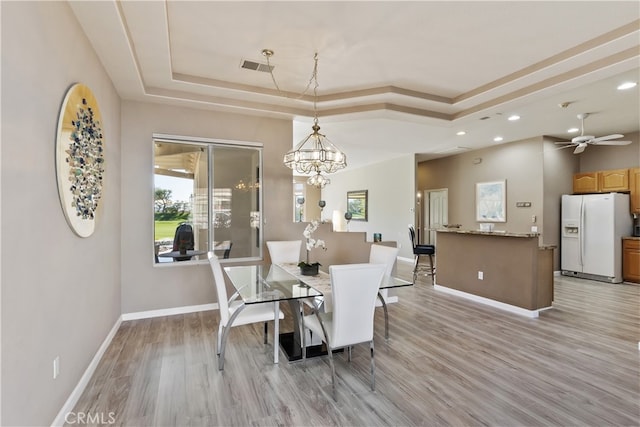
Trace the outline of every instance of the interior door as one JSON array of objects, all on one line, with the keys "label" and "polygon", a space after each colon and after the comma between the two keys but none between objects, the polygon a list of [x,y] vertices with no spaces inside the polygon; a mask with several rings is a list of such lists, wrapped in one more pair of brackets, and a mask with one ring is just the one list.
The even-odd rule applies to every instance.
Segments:
[{"label": "interior door", "polygon": [[440,228],[444,225],[448,224],[448,189],[440,189],[436,190],[426,190],[424,200],[428,200],[428,208],[425,213],[425,219],[424,224],[427,224],[424,235],[429,237],[425,243],[436,245],[436,230]]}]

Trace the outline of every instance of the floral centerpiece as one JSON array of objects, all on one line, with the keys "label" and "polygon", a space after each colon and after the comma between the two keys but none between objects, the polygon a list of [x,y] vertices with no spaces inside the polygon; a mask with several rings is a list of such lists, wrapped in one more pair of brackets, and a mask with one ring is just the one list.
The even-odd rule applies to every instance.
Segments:
[{"label": "floral centerpiece", "polygon": [[306,240],[306,261],[301,261],[298,265],[302,275],[314,275],[318,274],[318,269],[321,264],[317,262],[313,263],[309,263],[309,252],[315,248],[321,248],[326,251],[326,246],[324,240],[313,238],[313,234],[317,229],[319,225],[318,220],[312,220],[306,227],[303,234]]}]

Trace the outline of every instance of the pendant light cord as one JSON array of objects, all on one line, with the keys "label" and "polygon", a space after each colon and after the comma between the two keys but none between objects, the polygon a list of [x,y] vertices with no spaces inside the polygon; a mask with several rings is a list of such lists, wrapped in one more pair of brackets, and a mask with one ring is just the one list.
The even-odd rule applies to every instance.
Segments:
[{"label": "pendant light cord", "polygon": [[317,77],[317,73],[318,55],[316,51],[314,58],[314,67],[313,71],[305,88],[302,93],[295,97],[291,97],[285,91],[281,90],[277,82],[273,73],[273,67],[270,62],[270,57],[274,55],[274,51],[267,49],[263,49],[262,52],[263,55],[266,59],[269,72],[273,83],[278,93],[282,96],[288,99],[293,99],[298,100],[304,97],[307,93],[313,82],[314,84],[314,111],[316,118],[317,123],[317,111],[316,106],[318,82]]}]

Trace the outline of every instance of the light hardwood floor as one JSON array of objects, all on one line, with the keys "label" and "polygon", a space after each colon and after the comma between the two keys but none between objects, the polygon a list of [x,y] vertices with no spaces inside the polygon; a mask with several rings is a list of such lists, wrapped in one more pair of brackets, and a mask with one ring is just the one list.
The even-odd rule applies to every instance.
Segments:
[{"label": "light hardwood floor", "polygon": [[[376,310],[376,392],[369,389],[368,345],[355,346],[351,363],[342,355],[336,357],[338,402],[331,399],[331,376],[327,358],[289,364],[282,355],[280,365],[273,365],[271,343],[263,346],[261,325],[234,327],[230,334],[224,372],[217,371],[214,342],[217,325],[217,311],[131,321],[123,323],[76,407],[75,412],[114,414],[116,426],[270,426],[275,425],[406,426],[637,426],[640,422],[640,350],[640,286],[611,284],[556,277],[554,308],[542,313],[538,319],[528,319],[433,290],[428,277],[420,275],[418,285],[398,290],[399,302],[389,306],[391,339],[385,343],[382,310]],[[410,275],[409,267],[400,267],[400,275]],[[281,325],[281,331],[291,326],[287,319]]]}]

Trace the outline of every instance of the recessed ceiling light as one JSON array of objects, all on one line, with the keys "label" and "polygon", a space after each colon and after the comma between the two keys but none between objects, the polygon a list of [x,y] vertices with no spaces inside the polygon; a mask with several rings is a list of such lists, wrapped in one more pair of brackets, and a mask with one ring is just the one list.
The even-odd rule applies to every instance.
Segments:
[{"label": "recessed ceiling light", "polygon": [[466,131],[459,131],[455,134],[459,136],[466,135]]},{"label": "recessed ceiling light", "polygon": [[510,121],[516,121],[520,119],[520,116],[515,114],[508,117],[509,122]]},{"label": "recessed ceiling light", "polygon": [[579,129],[575,127],[571,128],[566,131],[569,133],[575,133],[579,131]]},{"label": "recessed ceiling light", "polygon": [[503,137],[499,136],[498,136],[494,138],[493,141],[498,142],[499,142],[503,141]]},{"label": "recessed ceiling light", "polygon": [[616,88],[619,90],[625,90],[630,89],[638,85],[637,84],[636,82],[626,82],[621,84]]}]

